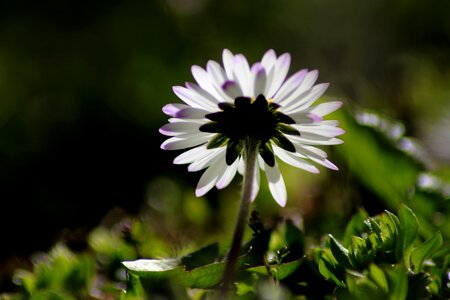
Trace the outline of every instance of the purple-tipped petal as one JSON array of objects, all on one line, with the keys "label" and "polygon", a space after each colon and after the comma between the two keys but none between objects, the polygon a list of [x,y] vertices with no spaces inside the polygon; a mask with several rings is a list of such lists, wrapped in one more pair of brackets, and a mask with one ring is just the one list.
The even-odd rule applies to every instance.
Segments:
[{"label": "purple-tipped petal", "polygon": [[313,165],[303,158],[298,155],[299,154],[288,152],[283,149],[276,146],[273,146],[274,153],[283,161],[288,164],[293,166],[307,171],[311,173],[317,174],[321,172]]},{"label": "purple-tipped petal", "polygon": [[242,91],[239,85],[234,81],[228,80],[222,86],[223,91],[231,98],[234,99],[238,97],[242,96]]},{"label": "purple-tipped petal", "polygon": [[251,95],[253,91],[253,85],[251,81],[251,77],[250,68],[246,58],[241,54],[237,54],[234,58],[234,73],[236,81],[238,82],[242,90],[242,95],[245,96],[251,96]]},{"label": "purple-tipped petal", "polygon": [[201,109],[189,107],[188,107],[178,111],[175,115],[176,118],[195,119],[201,119],[205,117],[205,115],[209,113],[208,111]]},{"label": "purple-tipped petal", "polygon": [[234,61],[234,57],[233,53],[229,50],[228,49],[224,49],[222,55],[224,68],[228,79],[230,80],[233,79]]},{"label": "purple-tipped petal", "polygon": [[212,111],[216,108],[211,101],[207,100],[206,100],[202,97],[200,97],[191,90],[187,88],[180,86],[174,86],[173,89],[174,93],[183,101],[190,106],[196,108],[204,109],[208,111]]},{"label": "purple-tipped petal", "polygon": [[298,88],[290,95],[284,98],[283,103],[282,102],[283,107],[288,107],[291,105],[296,105],[296,103],[301,97],[301,96],[306,94],[308,90],[310,90],[313,86],[317,79],[319,74],[317,70],[313,70],[309,72],[308,72],[305,76]]},{"label": "purple-tipped petal", "polygon": [[255,98],[261,94],[263,94],[265,90],[266,82],[266,73],[265,69],[263,65],[259,63],[255,63],[252,67],[251,71],[254,77],[254,88],[253,95],[251,95]]},{"label": "purple-tipped petal", "polygon": [[171,103],[173,104],[168,104],[163,107],[162,110],[166,115],[173,117],[175,117],[178,112],[183,109],[190,108],[188,107],[190,106],[179,103]]},{"label": "purple-tipped petal", "polygon": [[318,105],[311,109],[311,113],[313,113],[320,116],[324,116],[333,112],[340,108],[342,106],[342,102],[340,101],[334,101],[330,102],[322,103]]},{"label": "purple-tipped petal", "polygon": [[264,55],[261,61],[261,63],[264,67],[267,73],[268,72],[269,72],[275,64],[276,62],[277,57],[275,52],[273,49],[269,49]]},{"label": "purple-tipped petal", "polygon": [[297,125],[297,124],[292,126],[295,128],[304,135],[304,133],[309,133],[329,138],[334,137],[341,135],[346,132],[342,128],[326,125],[321,124],[317,125],[311,125],[307,124]]},{"label": "purple-tipped petal", "polygon": [[199,145],[205,143],[209,140],[210,140],[213,135],[214,134],[198,133],[194,133],[196,134],[184,135],[182,136],[184,137],[173,137],[168,139],[161,144],[161,149],[168,150],[178,150],[188,148]]},{"label": "purple-tipped petal", "polygon": [[293,114],[307,109],[316,101],[322,96],[327,89],[330,83],[323,83],[316,85],[312,88],[306,92],[302,94],[297,97],[296,101],[292,101],[294,102],[289,105],[282,106],[282,111],[286,114]]},{"label": "purple-tipped petal", "polygon": [[281,105],[283,105],[283,101],[297,90],[301,83],[304,79],[308,72],[307,68],[299,71],[293,75],[284,83],[280,89],[276,94],[274,97],[274,100]]},{"label": "purple-tipped petal", "polygon": [[289,70],[291,59],[291,57],[289,53],[285,53],[279,57],[276,62],[274,68],[274,74],[270,83],[270,84],[267,85],[265,94],[267,99],[268,98],[272,98],[274,95],[279,89],[284,81]]},{"label": "purple-tipped petal", "polygon": [[183,134],[195,133],[198,132],[200,125],[196,123],[186,122],[178,122],[174,123],[170,123],[166,124],[159,129],[159,132],[164,135],[171,136],[175,136]]}]

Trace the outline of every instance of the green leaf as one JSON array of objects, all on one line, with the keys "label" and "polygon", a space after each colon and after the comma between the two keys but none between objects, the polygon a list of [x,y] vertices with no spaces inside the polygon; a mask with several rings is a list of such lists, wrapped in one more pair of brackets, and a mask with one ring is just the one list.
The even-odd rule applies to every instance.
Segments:
[{"label": "green leaf", "polygon": [[213,243],[202,248],[185,256],[181,258],[181,264],[185,266],[187,271],[212,263],[218,260],[219,252],[219,247],[218,243]]},{"label": "green leaf", "polygon": [[359,267],[364,267],[367,263],[368,262],[373,259],[374,253],[366,244],[366,240],[363,239],[357,236],[353,236],[351,240],[351,246],[349,252],[349,257],[351,261],[352,265]]},{"label": "green leaf", "polygon": [[349,291],[352,296],[350,299],[378,300],[385,298],[385,292],[377,286],[377,284],[372,281],[366,276],[360,273],[351,271],[346,274],[346,281]]},{"label": "green leaf", "polygon": [[365,228],[365,224],[364,222],[368,217],[368,215],[366,211],[362,209],[359,210],[353,215],[351,219],[348,223],[346,227],[345,232],[343,239],[343,243],[345,246],[349,246],[351,242],[352,236],[358,235],[363,232]]},{"label": "green leaf", "polygon": [[[271,266],[271,269],[272,275],[275,275],[274,272],[278,272],[277,277],[280,281],[292,274],[306,259],[306,257],[290,262],[281,264],[277,267]],[[267,268],[264,266],[258,266],[251,268],[247,269],[247,271],[263,275],[267,275]]]},{"label": "green leaf", "polygon": [[412,245],[417,236],[418,228],[418,222],[417,218],[413,212],[410,208],[403,204],[400,207],[399,213],[400,229],[398,239],[396,246],[396,256],[399,261],[402,257],[406,267],[409,268],[410,266],[410,254],[412,249]]},{"label": "green leaf", "polygon": [[120,297],[126,300],[133,300],[144,299],[146,298],[146,294],[143,288],[140,280],[138,276],[131,273],[128,276],[126,293]]},{"label": "green leaf", "polygon": [[380,288],[385,292],[388,292],[388,283],[385,275],[383,271],[377,265],[373,264],[372,263],[369,267],[369,271],[368,275],[371,280],[376,283],[376,285]]},{"label": "green leaf", "polygon": [[406,299],[408,292],[408,278],[406,268],[402,265],[398,265],[387,272],[387,276],[389,285],[389,300],[402,300]]},{"label": "green leaf", "polygon": [[201,267],[195,268],[186,272],[184,266],[179,265],[180,261],[177,259],[167,259],[163,260],[149,259],[141,259],[134,261],[126,261],[122,263],[131,274],[143,278],[155,280],[159,280],[167,278],[174,278],[186,286],[193,288],[211,288],[219,283],[223,274],[225,266],[225,262],[212,263]]},{"label": "green leaf", "polygon": [[192,271],[187,271],[183,280],[184,284],[188,287],[193,288],[201,288],[205,289],[212,288],[219,284],[222,278],[224,272],[225,266],[225,262],[214,263],[210,264],[197,268],[190,270]]},{"label": "green leaf", "polygon": [[345,287],[345,283],[334,274],[332,270],[334,269],[330,262],[323,258],[320,258],[318,264],[320,274],[326,279],[333,282],[338,286],[342,286]]},{"label": "green leaf", "polygon": [[13,282],[17,285],[19,285],[23,287],[28,294],[32,295],[36,289],[36,278],[35,274],[27,270],[21,269],[19,269],[14,272],[13,278]]},{"label": "green leaf", "polygon": [[330,238],[330,248],[332,253],[338,264],[345,268],[352,268],[349,257],[349,251],[341,244],[330,234],[329,236]]},{"label": "green leaf", "polygon": [[284,261],[293,261],[299,259],[301,259],[304,255],[305,241],[303,232],[297,227],[294,224],[291,220],[287,220],[285,226],[285,236],[284,240],[288,248],[289,253],[284,257]]},{"label": "green leaf", "polygon": [[421,269],[424,261],[435,251],[443,244],[443,240],[442,236],[440,232],[437,232],[435,235],[428,240],[418,246],[412,251],[411,255],[411,259],[413,264],[413,268],[415,272],[419,272]]}]

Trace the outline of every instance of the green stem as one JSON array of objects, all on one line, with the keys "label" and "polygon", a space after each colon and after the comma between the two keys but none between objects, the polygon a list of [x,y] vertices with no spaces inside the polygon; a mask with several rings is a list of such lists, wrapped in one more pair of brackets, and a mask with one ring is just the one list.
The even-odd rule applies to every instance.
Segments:
[{"label": "green stem", "polygon": [[244,143],[244,149],[245,169],[243,181],[241,204],[235,229],[231,247],[228,256],[224,274],[223,277],[223,284],[221,290],[220,299],[224,300],[228,298],[229,288],[234,279],[236,270],[236,266],[241,246],[245,228],[246,222],[249,212],[253,190],[253,186],[256,169],[256,162],[258,153],[259,143],[249,138]]}]

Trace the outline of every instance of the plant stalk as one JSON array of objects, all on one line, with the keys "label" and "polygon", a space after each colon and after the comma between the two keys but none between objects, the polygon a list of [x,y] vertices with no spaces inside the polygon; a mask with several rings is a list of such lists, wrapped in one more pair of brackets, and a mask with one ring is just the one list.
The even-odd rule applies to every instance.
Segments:
[{"label": "plant stalk", "polygon": [[240,251],[247,219],[249,213],[253,190],[254,181],[256,173],[256,163],[259,146],[258,142],[249,138],[244,141],[244,149],[245,169],[243,178],[242,195],[240,208],[231,246],[228,256],[223,277],[223,284],[221,288],[219,299],[224,300],[228,299],[230,287],[235,277],[237,261],[238,261]]}]

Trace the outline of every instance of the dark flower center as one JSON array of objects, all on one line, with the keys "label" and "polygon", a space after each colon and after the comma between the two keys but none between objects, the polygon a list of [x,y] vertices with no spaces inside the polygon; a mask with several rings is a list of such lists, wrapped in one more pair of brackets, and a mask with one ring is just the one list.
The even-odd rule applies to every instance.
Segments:
[{"label": "dark flower center", "polygon": [[226,160],[227,165],[231,165],[242,152],[244,142],[249,140],[256,141],[259,146],[259,152],[266,163],[270,166],[274,166],[275,162],[271,141],[282,148],[295,153],[295,147],[283,134],[301,135],[298,131],[289,125],[296,122],[288,116],[278,111],[279,105],[275,103],[267,101],[263,95],[259,95],[253,102],[251,98],[245,97],[240,97],[236,98],[234,104],[225,102],[218,104],[221,111],[205,115],[211,121],[201,126],[200,131],[213,133],[217,133],[207,146],[210,149],[227,145]]}]

